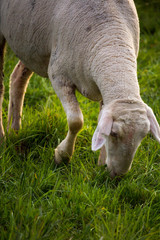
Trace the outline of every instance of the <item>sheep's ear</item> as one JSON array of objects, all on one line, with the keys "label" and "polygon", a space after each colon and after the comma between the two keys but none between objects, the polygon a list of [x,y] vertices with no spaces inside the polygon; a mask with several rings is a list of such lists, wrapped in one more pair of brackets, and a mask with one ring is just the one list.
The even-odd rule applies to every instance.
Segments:
[{"label": "sheep's ear", "polygon": [[92,150],[95,151],[99,149],[104,145],[106,141],[106,137],[104,136],[109,136],[110,134],[113,122],[113,120],[110,113],[108,112],[102,112],[98,125],[94,133],[92,140]]},{"label": "sheep's ear", "polygon": [[148,105],[147,107],[147,115],[150,122],[150,130],[155,139],[160,143],[160,127],[154,114],[152,110]]}]

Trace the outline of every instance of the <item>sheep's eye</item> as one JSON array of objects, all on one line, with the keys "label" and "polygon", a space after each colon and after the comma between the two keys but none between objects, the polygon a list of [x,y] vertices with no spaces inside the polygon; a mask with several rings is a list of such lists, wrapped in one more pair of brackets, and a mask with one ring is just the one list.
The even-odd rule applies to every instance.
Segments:
[{"label": "sheep's eye", "polygon": [[110,135],[113,137],[118,137],[118,134],[115,132],[111,131]]}]

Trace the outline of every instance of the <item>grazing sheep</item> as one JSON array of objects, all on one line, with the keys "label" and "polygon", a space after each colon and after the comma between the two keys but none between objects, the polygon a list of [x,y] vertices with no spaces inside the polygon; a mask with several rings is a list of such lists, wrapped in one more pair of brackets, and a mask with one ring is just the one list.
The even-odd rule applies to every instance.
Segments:
[{"label": "grazing sheep", "polygon": [[111,177],[124,174],[130,169],[135,152],[141,141],[146,135],[150,131],[160,144],[160,129],[157,121],[151,109],[141,100],[137,76],[137,58],[139,46],[139,24],[134,2],[130,0],[56,0],[49,1],[45,0],[0,0],[0,7],[0,116],[0,137],[3,138],[4,134],[2,119],[3,77],[3,62],[5,42],[7,41],[14,52],[20,60],[16,66],[11,76],[10,101],[8,119],[8,127],[12,121],[11,127],[16,130],[20,128],[22,109],[25,91],[33,71],[43,77],[49,77],[55,91],[61,101],[67,116],[68,126],[69,129],[66,137],[58,146],[55,150],[55,161],[57,164],[70,159],[73,153],[76,137],[83,125],[83,116],[75,95],[76,90],[86,97],[94,101],[102,101],[102,107],[100,112],[98,125],[92,140],[92,150],[96,150],[101,149],[99,160],[99,164],[107,164]]}]

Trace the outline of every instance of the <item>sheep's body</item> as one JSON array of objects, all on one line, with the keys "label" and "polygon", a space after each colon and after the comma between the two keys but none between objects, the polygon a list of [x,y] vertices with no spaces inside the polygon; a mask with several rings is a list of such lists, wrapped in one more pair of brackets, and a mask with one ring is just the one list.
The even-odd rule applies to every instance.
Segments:
[{"label": "sheep's body", "polygon": [[[102,100],[104,104],[101,114],[100,121],[105,131],[103,132],[99,123],[93,139],[93,149],[98,149],[105,144],[109,156],[107,162],[112,175],[121,174],[125,172],[129,169],[135,151],[143,136],[146,135],[150,128],[150,123],[147,116],[147,108],[141,99],[139,92],[139,87],[137,79],[137,64],[136,60],[139,46],[139,25],[136,11],[133,0],[125,0],[121,1],[115,0],[56,0],[52,1],[42,0],[1,0],[0,7],[0,45],[2,53],[6,40],[21,61],[16,67],[11,77],[10,103],[9,110],[9,123],[12,118],[12,128],[19,130],[24,95],[28,80],[33,72],[45,77],[49,76],[53,86],[62,103],[67,116],[69,130],[66,138],[57,148],[55,154],[57,164],[71,157],[74,147],[76,136],[83,124],[83,116],[81,112],[75,96],[75,88],[85,96],[96,101]],[[122,118],[125,125],[118,128],[122,128],[125,140],[131,134],[130,145],[126,144],[119,149],[113,157],[113,162],[110,156],[111,148],[115,153],[116,144],[109,144],[113,141],[110,138],[111,129],[120,118],[122,126]],[[156,121],[156,125],[157,133],[153,133],[158,140],[160,136],[158,124]],[[120,105],[122,106],[118,116],[113,118],[113,112],[118,111]],[[0,136],[4,135],[3,127],[1,122]],[[136,119],[144,120],[139,122],[139,129],[136,125]],[[1,54],[1,72],[2,70],[3,54]],[[125,131],[129,127],[132,131],[132,135],[130,131]],[[128,110],[132,114],[125,115]],[[143,134],[139,134],[141,127]],[[101,161],[105,162],[102,156]],[[122,164],[127,161],[129,164]],[[119,140],[119,145],[123,142]],[[110,119],[108,122],[108,115]]]},{"label": "sheep's body", "polygon": [[[132,2],[124,1],[105,1],[99,0],[75,1],[67,0],[48,1],[44,0],[38,1],[28,0],[24,1],[16,0],[5,0],[1,2],[1,32],[14,52],[28,68],[39,75],[47,77],[49,62],[52,67],[52,73],[59,75],[63,74],[68,77],[71,81],[82,94],[94,100],[100,100],[102,97],[100,91],[98,91],[97,85],[101,85],[102,78],[108,78],[107,85],[107,90],[110,94],[110,71],[112,78],[112,82],[116,80],[117,94],[120,94],[119,87],[123,84],[127,86],[134,82],[134,89],[132,89],[134,95],[139,95],[139,90],[136,78],[136,58],[138,51],[139,33],[138,20],[134,6]],[[134,81],[129,80],[127,70],[132,72],[132,77]],[[121,81],[117,82],[117,73],[122,74]],[[107,92],[107,101],[111,99]],[[116,70],[115,75],[111,72]]]}]

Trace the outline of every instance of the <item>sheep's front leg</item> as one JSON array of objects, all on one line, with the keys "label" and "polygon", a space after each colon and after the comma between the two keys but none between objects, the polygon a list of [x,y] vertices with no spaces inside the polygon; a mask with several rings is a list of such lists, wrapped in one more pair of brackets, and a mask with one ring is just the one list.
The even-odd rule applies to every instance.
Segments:
[{"label": "sheep's front leg", "polygon": [[[15,130],[19,130],[21,123],[21,118],[23,105],[25,93],[28,85],[29,80],[32,75],[32,71],[31,71],[27,68],[25,66],[21,61],[19,61],[14,70],[11,76],[10,81],[10,98],[8,116],[8,131],[11,124],[11,127],[11,128]],[[11,123],[11,121],[12,122],[12,126]]]},{"label": "sheep's front leg", "polygon": [[[103,146],[100,151],[100,154],[98,160],[98,165],[100,166],[101,165],[105,165],[106,163],[106,158],[107,156],[105,146]],[[102,110],[103,102],[102,100],[100,103],[100,112]],[[99,119],[98,120],[99,122]]]},{"label": "sheep's front leg", "polygon": [[107,156],[105,146],[103,146],[100,151],[100,154],[98,160],[98,164],[99,166],[104,165],[106,164],[106,160]]},{"label": "sheep's front leg", "polygon": [[50,77],[54,89],[62,104],[67,116],[68,126],[68,132],[66,137],[58,146],[55,150],[55,161],[58,165],[62,162],[69,162],[74,150],[75,142],[78,131],[79,132],[83,125],[83,116],[81,111],[77,100],[75,94],[75,87],[71,84],[63,77],[58,78],[60,77],[54,79]]}]

